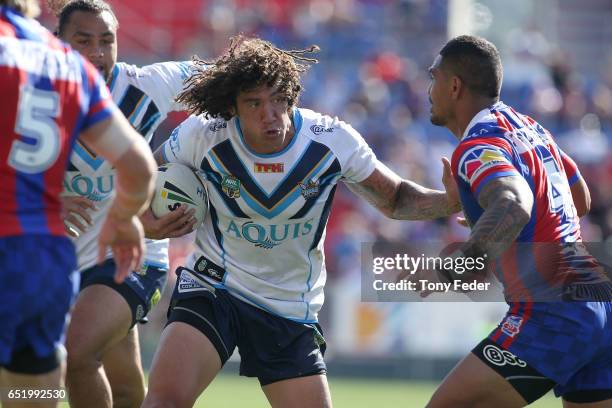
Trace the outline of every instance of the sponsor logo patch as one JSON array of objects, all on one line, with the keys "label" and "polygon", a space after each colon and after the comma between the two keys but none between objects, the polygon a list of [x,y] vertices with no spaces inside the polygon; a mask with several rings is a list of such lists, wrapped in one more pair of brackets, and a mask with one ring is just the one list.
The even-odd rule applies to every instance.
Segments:
[{"label": "sponsor logo patch", "polygon": [[512,353],[506,350],[503,350],[496,346],[489,343],[482,351],[484,358],[492,364],[498,366],[503,366],[508,365],[522,367],[526,367],[527,363],[520,359]]},{"label": "sponsor logo patch", "polygon": [[206,259],[206,258],[202,256],[195,262],[194,268],[196,272],[204,274],[213,279],[217,281],[221,282],[223,281],[224,273],[223,269],[219,267],[212,262]]},{"label": "sponsor logo patch", "polygon": [[203,280],[194,275],[184,268],[181,273],[177,288],[179,293],[200,292],[209,292],[213,294],[215,293],[214,287]]},{"label": "sponsor logo patch", "polygon": [[323,133],[331,133],[335,130],[334,129],[333,127],[327,128],[321,125],[312,125],[311,127],[310,125],[310,129],[315,135],[319,135]]},{"label": "sponsor logo patch", "polygon": [[254,171],[257,173],[284,173],[284,163],[254,163]]},{"label": "sponsor logo patch", "polygon": [[209,126],[209,130],[213,132],[217,132],[223,129],[227,128],[227,122],[225,121],[218,121],[213,123]]}]

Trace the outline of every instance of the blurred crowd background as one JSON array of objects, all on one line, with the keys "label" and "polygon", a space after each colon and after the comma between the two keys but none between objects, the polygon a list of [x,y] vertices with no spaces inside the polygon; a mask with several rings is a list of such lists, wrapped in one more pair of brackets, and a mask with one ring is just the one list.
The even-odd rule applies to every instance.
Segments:
[{"label": "blurred crowd background", "polygon": [[[612,2],[605,0],[516,0],[511,2],[451,0],[110,0],[120,21],[119,38],[119,60],[140,65],[167,60],[185,60],[196,54],[204,58],[215,58],[228,44],[229,36],[239,33],[259,36],[283,48],[305,48],[312,44],[320,45],[319,61],[303,78],[305,89],[299,105],[342,118],[361,133],[380,159],[399,174],[427,186],[441,188],[442,156],[450,157],[457,142],[447,129],[433,127],[429,121],[428,78],[427,67],[450,36],[467,33],[482,35],[494,42],[502,53],[505,73],[501,100],[541,122],[576,161],[592,192],[592,212],[581,221],[585,241],[612,241],[612,65]],[[455,217],[435,222],[402,222],[386,219],[364,201],[357,199],[345,188],[339,189],[327,230],[326,257],[328,274],[327,301],[320,318],[327,336],[330,368],[334,361],[393,361],[407,359],[455,358],[465,353],[496,324],[506,306],[501,303],[360,303],[361,243],[379,240],[401,241],[455,241],[465,239],[469,231],[455,222]],[[156,309],[149,324],[143,328],[143,350],[147,364],[163,325],[172,282],[171,278],[164,299]],[[176,113],[158,130],[156,138],[162,141],[185,116]],[[173,241],[172,255],[175,266],[188,251],[189,239]],[[43,22],[53,29],[54,19],[47,14]],[[388,369],[387,375],[402,374]]]}]

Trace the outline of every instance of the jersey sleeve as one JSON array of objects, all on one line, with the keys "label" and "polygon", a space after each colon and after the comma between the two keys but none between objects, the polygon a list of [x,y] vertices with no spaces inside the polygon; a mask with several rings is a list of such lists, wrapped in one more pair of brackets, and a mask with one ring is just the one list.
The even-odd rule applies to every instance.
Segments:
[{"label": "jersey sleeve", "polygon": [[82,62],[83,90],[83,96],[86,102],[84,105],[85,110],[83,123],[81,129],[83,131],[100,122],[107,119],[112,115],[114,110],[117,109],[113,101],[110,93],[102,77],[94,66],[86,60],[79,56]]},{"label": "jersey sleeve", "polygon": [[457,178],[469,185],[470,190],[477,197],[484,186],[490,181],[496,178],[511,176],[522,176],[513,164],[512,158],[509,152],[504,146],[475,140],[470,142],[460,143],[452,158],[452,169]]},{"label": "jersey sleeve", "polygon": [[342,133],[337,145],[336,154],[340,161],[340,166],[342,170],[342,176],[345,181],[351,183],[358,183],[364,180],[372,174],[377,164],[377,159],[375,154],[359,132],[349,125],[343,122],[339,122],[338,127]]},{"label": "jersey sleeve", "polygon": [[202,160],[208,150],[209,140],[205,134],[206,126],[208,122],[202,115],[198,116],[192,115],[175,128],[168,139],[160,147],[163,157],[166,162],[176,162],[181,163],[193,168],[199,168]]},{"label": "jersey sleeve", "polygon": [[171,111],[184,110],[183,106],[175,101],[176,97],[184,89],[184,81],[190,76],[192,64],[189,60],[180,62],[171,61],[153,64],[139,68],[131,65],[128,70],[128,76],[131,83],[140,89],[144,90],[154,101],[159,109],[164,115]]},{"label": "jersey sleeve", "polygon": [[563,167],[565,171],[566,176],[570,186],[571,186],[581,179],[581,175],[577,165],[573,159],[563,151],[559,147],[559,151]]}]

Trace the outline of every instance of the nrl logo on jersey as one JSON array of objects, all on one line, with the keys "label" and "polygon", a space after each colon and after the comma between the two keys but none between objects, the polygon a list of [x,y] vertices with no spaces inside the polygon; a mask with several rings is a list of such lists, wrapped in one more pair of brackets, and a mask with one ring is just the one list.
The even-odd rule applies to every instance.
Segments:
[{"label": "nrl logo on jersey", "polygon": [[230,198],[236,199],[240,197],[240,183],[239,179],[234,176],[226,175],[225,177],[224,175],[221,183],[222,191]]},{"label": "nrl logo on jersey", "polygon": [[310,129],[315,135],[319,135],[322,133],[331,133],[335,130],[334,129],[333,127],[327,128],[321,125],[313,125],[309,127],[311,128]]},{"label": "nrl logo on jersey", "polygon": [[299,187],[302,189],[301,193],[305,200],[306,200],[317,197],[318,196],[320,192],[319,186],[319,182],[318,180],[316,181],[310,180],[306,183],[299,183]]}]

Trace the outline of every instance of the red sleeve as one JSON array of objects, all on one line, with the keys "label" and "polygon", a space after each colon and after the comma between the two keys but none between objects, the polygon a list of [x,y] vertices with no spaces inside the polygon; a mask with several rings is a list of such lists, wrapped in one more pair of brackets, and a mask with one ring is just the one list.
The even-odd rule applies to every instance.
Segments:
[{"label": "red sleeve", "polygon": [[581,176],[576,163],[572,158],[560,149],[559,150],[561,160],[564,170],[570,186],[577,182],[581,177]]},{"label": "red sleeve", "polygon": [[468,183],[472,192],[477,196],[482,188],[490,181],[496,178],[510,176],[520,176],[520,174],[513,164],[511,149],[504,140],[496,138],[477,138],[461,142],[455,151],[452,158],[452,168],[457,177]]}]

